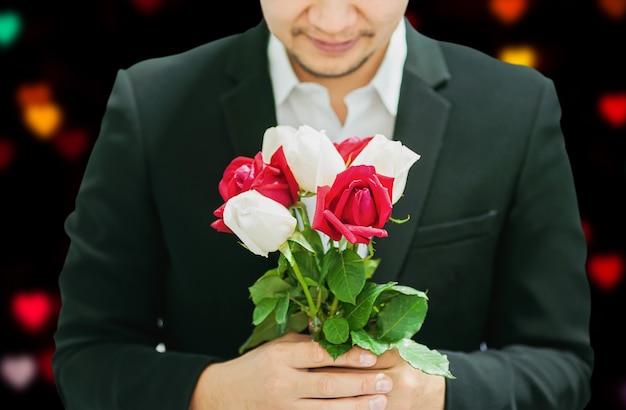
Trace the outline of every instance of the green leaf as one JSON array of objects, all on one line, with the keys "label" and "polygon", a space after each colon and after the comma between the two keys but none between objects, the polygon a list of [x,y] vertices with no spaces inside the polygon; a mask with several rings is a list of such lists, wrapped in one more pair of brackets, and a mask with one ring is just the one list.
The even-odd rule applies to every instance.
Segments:
[{"label": "green leaf", "polygon": [[276,298],[293,287],[278,276],[265,276],[256,281],[254,285],[248,288],[253,302],[256,306],[262,299],[269,298]]},{"label": "green leaf", "polygon": [[275,307],[278,300],[277,298],[265,298],[259,302],[259,304],[255,306],[253,313],[253,323],[255,326],[260,324],[273,312]]},{"label": "green leaf", "polygon": [[319,343],[330,355],[335,361],[338,357],[347,352],[352,348],[351,344],[347,343],[341,344],[333,344],[325,340],[321,340]]},{"label": "green leaf", "polygon": [[281,272],[278,266],[277,268],[270,269],[265,272],[259,279],[261,279],[270,276],[281,276]]},{"label": "green leaf", "polygon": [[290,264],[286,257],[281,253],[279,255],[277,268],[276,268],[281,275],[289,269],[290,265]]},{"label": "green leaf", "polygon": [[357,295],[361,292],[365,284],[365,267],[362,258],[356,252],[349,250],[345,250],[342,252],[328,252],[332,255],[330,258],[328,268],[328,285],[329,289],[340,301],[355,304]]},{"label": "green leaf", "polygon": [[411,339],[404,339],[394,345],[398,350],[401,357],[413,367],[427,374],[443,376],[449,379],[457,379],[449,370],[449,362],[446,355],[440,353],[416,342]]},{"label": "green leaf", "polygon": [[336,257],[337,252],[334,248],[325,253],[322,260],[322,268],[320,274],[319,283],[321,284],[325,283],[328,276],[328,271],[332,264],[332,262]]},{"label": "green leaf", "polygon": [[417,295],[410,295],[400,294],[385,304],[378,315],[377,321],[378,329],[378,338],[394,343],[404,338],[411,338],[414,334],[418,332],[425,318],[427,310],[427,300]]},{"label": "green leaf", "polygon": [[308,251],[313,254],[316,252],[312,245],[311,245],[307,239],[300,231],[297,230],[289,237],[288,241],[290,241],[298,244]]},{"label": "green leaf", "polygon": [[323,330],[325,339],[329,342],[335,344],[339,344],[343,343],[347,341],[349,337],[349,326],[347,320],[342,317],[331,317],[324,321],[322,330]]},{"label": "green leaf", "polygon": [[302,233],[314,250],[317,255],[324,255],[324,246],[321,239],[319,232],[310,228],[311,227],[307,227],[302,230]]},{"label": "green leaf", "polygon": [[325,302],[327,299],[329,295],[329,293],[328,289],[324,286],[320,286],[316,288],[310,288],[310,292],[314,295],[317,294],[317,296],[316,300],[317,300],[321,303]]},{"label": "green leaf", "polygon": [[374,259],[366,258],[364,260],[366,276],[366,279],[370,279],[373,275],[378,267],[380,263],[380,259]]},{"label": "green leaf", "polygon": [[251,334],[241,347],[239,349],[240,354],[247,350],[257,346],[262,343],[277,338],[278,336],[277,328],[274,316],[270,314],[264,321],[254,328]]},{"label": "green leaf", "polygon": [[[308,278],[317,284],[319,280],[320,274],[319,269],[317,263],[317,258],[312,254],[308,252],[293,252],[293,256],[295,261],[299,268],[305,280]],[[293,274],[294,279],[296,279],[295,274]]]},{"label": "green leaf", "polygon": [[291,298],[296,298],[302,295],[303,293],[303,291],[301,287],[299,286],[293,286],[288,292],[288,296]]},{"label": "green leaf", "polygon": [[392,289],[406,295],[416,295],[427,300],[428,300],[428,297],[426,293],[422,291],[414,289],[414,288],[402,285],[395,285]]},{"label": "green leaf", "polygon": [[[273,340],[280,336],[274,315],[268,315],[264,321],[254,328],[251,334],[245,342],[240,346],[239,351],[240,354],[265,342]],[[291,332],[300,333],[308,327],[308,317],[305,312],[299,311],[289,316],[285,329],[286,332]]]},{"label": "green leaf", "polygon": [[352,344],[358,346],[362,348],[370,351],[377,355],[380,355],[385,352],[391,349],[392,347],[388,342],[382,341],[377,339],[366,331],[361,329],[362,330],[351,331],[350,333],[352,340]]},{"label": "green leaf", "polygon": [[289,265],[293,266],[295,262],[293,258],[289,241],[287,240],[278,249],[283,257],[288,261]]},{"label": "green leaf", "polygon": [[280,298],[279,298],[276,304],[275,317],[277,324],[281,325],[287,323],[287,315],[290,301],[289,296],[290,295],[286,295]]},{"label": "green leaf", "polygon": [[351,330],[355,330],[363,328],[367,323],[371,314],[372,308],[375,301],[381,292],[394,286],[396,282],[391,282],[386,284],[380,285],[371,282],[367,282],[363,289],[357,297],[355,305],[345,304],[345,312],[344,316],[348,322]]},{"label": "green leaf", "polygon": [[349,246],[351,245],[343,235],[338,242],[338,243],[337,247],[340,249],[345,249]]},{"label": "green leaf", "polygon": [[305,312],[301,311],[296,312],[291,314],[288,319],[287,326],[287,330],[290,332],[300,333],[308,328],[309,321],[309,317]]}]

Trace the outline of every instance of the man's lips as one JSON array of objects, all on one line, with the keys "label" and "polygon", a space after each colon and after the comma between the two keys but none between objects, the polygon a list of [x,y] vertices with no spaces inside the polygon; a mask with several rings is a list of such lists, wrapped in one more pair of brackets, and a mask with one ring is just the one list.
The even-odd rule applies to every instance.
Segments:
[{"label": "man's lips", "polygon": [[340,42],[328,42],[320,40],[314,38],[310,38],[314,46],[320,50],[327,53],[342,53],[347,51],[351,49],[358,39],[353,39],[348,41]]}]

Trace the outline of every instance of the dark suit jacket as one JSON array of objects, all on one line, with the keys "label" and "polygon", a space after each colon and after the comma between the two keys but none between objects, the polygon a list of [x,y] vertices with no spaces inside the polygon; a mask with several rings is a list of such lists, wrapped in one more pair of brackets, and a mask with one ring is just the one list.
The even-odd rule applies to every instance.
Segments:
[{"label": "dark suit jacket", "polygon": [[[243,34],[221,39],[178,55],[144,61],[118,73],[73,212],[65,224],[71,243],[60,279],[62,303],[53,365],[60,394],[68,409],[185,409],[199,374],[209,362],[232,358],[251,331],[252,308],[247,288],[276,261],[257,256],[240,247],[235,236],[212,230],[213,212],[222,202],[216,187],[226,166],[236,155],[254,156],[260,149],[264,129],[277,124],[266,54],[268,31],[263,23]],[[427,38],[407,25],[408,51],[394,136],[423,157],[411,169],[404,197],[394,206],[394,217],[412,216],[408,224],[388,226],[389,238],[377,240],[377,256],[383,260],[372,280],[381,283],[392,280],[429,292],[429,312],[416,340],[448,354],[456,380],[447,381],[447,409],[582,409],[589,399],[593,355],[589,339],[590,295],[585,273],[586,244],[581,228],[573,180],[559,124],[560,108],[552,82],[527,67],[509,65],[468,48]],[[168,352],[158,353],[154,346],[163,342]]]}]

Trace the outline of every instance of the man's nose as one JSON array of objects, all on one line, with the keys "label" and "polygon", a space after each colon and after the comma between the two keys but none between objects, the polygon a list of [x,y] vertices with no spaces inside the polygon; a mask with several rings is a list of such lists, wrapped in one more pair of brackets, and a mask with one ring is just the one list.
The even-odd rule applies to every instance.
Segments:
[{"label": "man's nose", "polygon": [[308,10],[308,16],[311,23],[322,32],[333,34],[338,34],[355,24],[357,19],[358,11],[354,5],[352,0],[313,0]]}]

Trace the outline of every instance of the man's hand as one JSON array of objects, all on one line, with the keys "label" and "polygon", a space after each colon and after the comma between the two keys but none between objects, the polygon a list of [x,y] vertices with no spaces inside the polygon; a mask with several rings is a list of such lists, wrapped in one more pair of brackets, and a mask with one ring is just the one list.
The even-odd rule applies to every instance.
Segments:
[{"label": "man's hand", "polygon": [[443,410],[445,403],[445,395],[446,383],[444,378],[440,376],[435,376],[426,374],[414,368],[405,361],[399,354],[396,348],[381,355],[378,359],[376,365],[368,371],[381,372],[392,379],[393,383],[393,390],[387,395],[388,399],[387,408],[395,410]]},{"label": "man's hand", "polygon": [[[399,354],[396,348],[378,357],[376,365],[365,369],[348,369],[339,367],[327,368],[322,371],[339,373],[348,372],[364,372],[376,374],[382,373],[391,378],[393,383],[393,390],[387,394],[387,409],[400,410],[443,410],[445,403],[445,391],[446,385],[444,377],[425,374],[408,364]],[[320,371],[318,368],[312,371]]]},{"label": "man's hand", "polygon": [[190,410],[237,409],[270,409],[275,410],[320,409],[380,410],[397,407],[388,405],[388,399],[400,402],[405,395],[386,395],[392,391],[393,383],[391,378],[383,373],[389,371],[399,380],[403,380],[403,365],[394,361],[395,357],[391,355],[384,362],[384,367],[377,363],[377,357],[371,352],[356,347],[335,360],[317,343],[312,342],[310,336],[289,334],[252,350],[241,356],[229,361],[210,365],[201,374],[192,398]]}]

